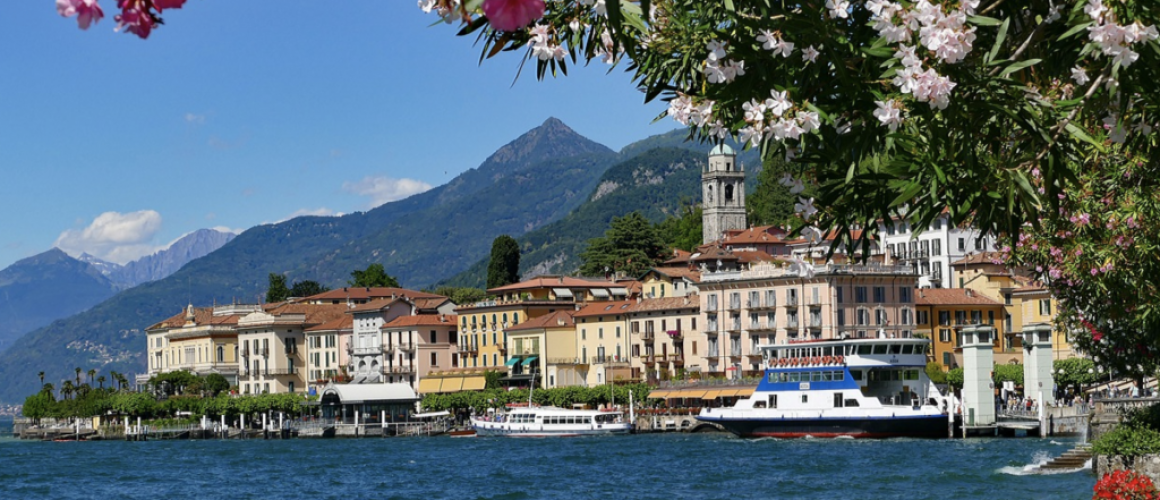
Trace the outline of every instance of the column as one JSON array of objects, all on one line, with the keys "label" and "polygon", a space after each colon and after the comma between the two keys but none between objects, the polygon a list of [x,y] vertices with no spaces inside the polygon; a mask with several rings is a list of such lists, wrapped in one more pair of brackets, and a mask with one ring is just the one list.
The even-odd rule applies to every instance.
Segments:
[{"label": "column", "polygon": [[[971,325],[963,328],[963,351],[964,386],[962,391],[965,406],[963,413],[964,423],[975,426],[989,426],[995,424],[996,418],[994,404],[994,394],[991,376],[994,358],[993,345],[995,328],[985,325]],[[973,413],[973,424],[971,419]]]},{"label": "column", "polygon": [[1051,338],[1053,331],[1052,325],[1045,323],[1026,324],[1022,333],[1024,356],[1024,381],[1025,395],[1039,400],[1041,392],[1044,404],[1054,404],[1053,356]]}]

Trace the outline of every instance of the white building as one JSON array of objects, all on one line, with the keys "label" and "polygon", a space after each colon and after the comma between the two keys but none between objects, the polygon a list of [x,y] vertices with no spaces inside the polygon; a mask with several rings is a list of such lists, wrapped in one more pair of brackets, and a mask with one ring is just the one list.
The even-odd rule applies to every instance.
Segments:
[{"label": "white building", "polygon": [[893,263],[910,266],[919,276],[918,287],[923,288],[956,288],[962,286],[954,281],[951,264],[971,254],[996,250],[995,237],[986,235],[973,227],[955,227],[949,221],[949,215],[944,213],[934,220],[928,228],[915,228],[910,221],[896,219],[879,223],[879,248]]}]

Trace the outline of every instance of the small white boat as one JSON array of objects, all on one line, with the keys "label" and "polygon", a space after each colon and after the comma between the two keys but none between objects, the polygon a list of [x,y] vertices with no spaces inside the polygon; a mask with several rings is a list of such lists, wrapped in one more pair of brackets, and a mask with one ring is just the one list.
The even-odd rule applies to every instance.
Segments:
[{"label": "small white boat", "polygon": [[583,410],[549,407],[509,405],[508,412],[482,418],[471,418],[471,424],[479,436],[532,437],[569,437],[593,435],[626,434],[631,432],[632,424],[621,411],[607,410]]}]

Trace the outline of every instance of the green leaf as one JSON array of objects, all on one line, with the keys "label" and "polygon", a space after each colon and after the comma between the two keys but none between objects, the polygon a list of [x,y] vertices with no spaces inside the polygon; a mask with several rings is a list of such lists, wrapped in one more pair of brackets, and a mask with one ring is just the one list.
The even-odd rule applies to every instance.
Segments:
[{"label": "green leaf", "polygon": [[1003,21],[996,38],[996,40],[992,48],[988,53],[986,59],[988,61],[994,60],[998,53],[1002,45],[1005,40],[1010,23],[1010,18],[1008,18]]},{"label": "green leaf", "polygon": [[875,57],[890,57],[894,52],[891,48],[887,47],[876,47],[874,48],[862,48],[861,50],[864,54]]},{"label": "green leaf", "polygon": [[[972,16],[967,19],[969,23],[975,24],[981,26],[996,26],[1000,24],[1000,22],[998,19],[984,16]],[[1005,20],[1002,24],[1006,24]]]},{"label": "green leaf", "polygon": [[724,5],[727,11],[734,12],[736,11],[734,4],[732,0],[724,0]]},{"label": "green leaf", "polygon": [[1089,143],[1096,147],[1101,152],[1105,151],[1102,144],[1094,139],[1083,130],[1073,123],[1068,123],[1065,128],[1069,134],[1076,138]]},{"label": "green leaf", "polygon": [[1095,21],[1089,21],[1075,26],[1066,32],[1057,39],[1057,41],[1061,41],[1075,35],[1080,32],[1085,30],[1088,27],[1094,24]]},{"label": "green leaf", "polygon": [[1035,65],[1042,61],[1041,59],[1032,59],[1030,60],[1017,62],[1010,65],[1001,72],[999,76],[1001,77],[1005,77],[1010,74],[1028,67]]}]

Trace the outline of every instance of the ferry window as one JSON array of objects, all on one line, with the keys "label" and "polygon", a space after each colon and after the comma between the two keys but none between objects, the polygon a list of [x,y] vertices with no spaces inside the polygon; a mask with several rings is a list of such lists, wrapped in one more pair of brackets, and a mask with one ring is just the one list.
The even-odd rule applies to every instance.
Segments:
[{"label": "ferry window", "polygon": [[853,370],[855,371],[851,371],[852,379],[856,381],[860,381],[863,380],[863,372],[860,370]]},{"label": "ferry window", "polygon": [[779,374],[779,381],[782,382],[787,382],[788,380],[788,374],[783,372]]},{"label": "ferry window", "polygon": [[897,381],[901,379],[901,372],[897,370],[892,370],[890,373],[890,380],[893,381]]},{"label": "ferry window", "polygon": [[877,345],[873,346],[873,354],[879,355],[880,354],[886,354],[886,350],[887,346],[884,344],[879,344],[881,345]]},{"label": "ferry window", "polygon": [[859,345],[857,354],[860,355],[867,355],[871,354],[872,346],[868,345]]},{"label": "ferry window", "polygon": [[769,407],[772,408],[777,408],[777,395],[770,395],[769,398]]},{"label": "ferry window", "polygon": [[919,378],[918,374],[918,370],[907,370],[904,374],[904,380],[918,380]]},{"label": "ferry window", "polygon": [[776,373],[770,373],[768,377],[768,382],[771,383],[776,383],[778,378],[778,374]]},{"label": "ferry window", "polygon": [[845,372],[843,371],[838,371],[834,372],[834,380],[837,381],[843,381],[844,379]]},{"label": "ferry window", "polygon": [[801,373],[799,372],[792,372],[788,374],[789,377],[788,381],[791,382],[797,382],[801,381]]},{"label": "ferry window", "polygon": [[857,399],[846,399],[844,402],[844,406],[849,407],[860,407],[859,403]]},{"label": "ferry window", "polygon": [[823,371],[825,372],[821,372],[823,382],[824,381],[832,381],[833,377],[833,372],[829,371]]},{"label": "ferry window", "polygon": [[838,408],[842,407],[843,399],[843,395],[840,393],[834,393],[833,396],[833,406]]},{"label": "ferry window", "polygon": [[889,345],[889,353],[892,354],[900,354],[901,352],[901,348],[902,346],[898,344],[891,344],[893,345]]},{"label": "ferry window", "polygon": [[913,350],[914,346],[907,344],[909,345],[904,345],[902,348],[902,354],[913,354]]},{"label": "ferry window", "polygon": [[808,394],[803,394],[801,397],[801,401],[804,405],[804,403],[808,403]]},{"label": "ferry window", "polygon": [[824,372],[818,371],[820,372],[813,372],[812,375],[812,380],[815,381],[823,381],[825,380],[824,376]]}]

